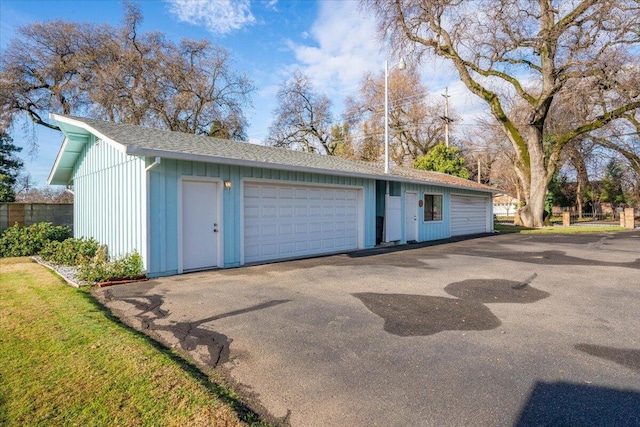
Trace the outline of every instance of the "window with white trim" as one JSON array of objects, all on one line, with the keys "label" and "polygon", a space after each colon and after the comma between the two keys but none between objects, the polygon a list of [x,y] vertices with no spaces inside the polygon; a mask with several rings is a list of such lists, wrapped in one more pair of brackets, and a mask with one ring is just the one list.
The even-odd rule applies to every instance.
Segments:
[{"label": "window with white trim", "polygon": [[424,221],[442,221],[443,217],[443,196],[436,194],[424,194]]}]

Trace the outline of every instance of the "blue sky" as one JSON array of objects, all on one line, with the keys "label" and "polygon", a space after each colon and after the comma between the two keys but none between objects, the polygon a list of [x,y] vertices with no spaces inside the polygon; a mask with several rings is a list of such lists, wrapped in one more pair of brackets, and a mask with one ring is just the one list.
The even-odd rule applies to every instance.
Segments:
[{"label": "blue sky", "polygon": [[[259,143],[266,137],[276,103],[275,96],[279,85],[297,69],[304,71],[311,79],[318,91],[332,98],[336,118],[342,111],[342,103],[346,95],[355,94],[363,74],[368,71],[382,71],[385,59],[395,60],[378,41],[373,18],[360,12],[358,1],[266,0],[257,1],[241,0],[224,1],[220,0],[140,0],[140,4],[144,18],[142,31],[161,31],[176,42],[185,37],[209,40],[228,49],[236,69],[244,72],[253,80],[256,90],[252,97],[253,108],[245,112],[250,124],[248,135],[251,142]],[[119,0],[0,0],[0,48],[4,48],[15,34],[16,28],[38,20],[68,19],[72,21],[119,24],[123,17],[123,8]],[[450,68],[444,63],[434,59],[423,62],[420,66],[423,81],[433,94],[440,94],[448,85],[452,103],[463,116],[477,113],[477,102],[462,86]],[[61,134],[38,127],[37,132],[38,152],[32,156],[27,155],[28,142],[19,128],[13,131],[14,142],[26,147],[21,156],[25,162],[25,167],[40,187],[44,185],[62,140]]]}]

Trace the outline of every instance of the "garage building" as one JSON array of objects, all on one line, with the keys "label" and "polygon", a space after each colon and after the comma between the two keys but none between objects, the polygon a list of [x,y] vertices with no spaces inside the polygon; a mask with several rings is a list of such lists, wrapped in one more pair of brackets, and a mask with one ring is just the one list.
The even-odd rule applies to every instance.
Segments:
[{"label": "garage building", "polygon": [[62,115],[51,115],[66,136],[48,180],[49,184],[72,186],[74,193],[74,232],[76,236],[92,237],[107,245],[111,254],[118,256],[136,250],[141,254],[148,277],[162,276],[209,268],[227,268],[256,263],[365,249],[387,242],[401,244],[492,232],[492,188],[449,175],[394,166],[385,175],[384,165],[163,130]]}]

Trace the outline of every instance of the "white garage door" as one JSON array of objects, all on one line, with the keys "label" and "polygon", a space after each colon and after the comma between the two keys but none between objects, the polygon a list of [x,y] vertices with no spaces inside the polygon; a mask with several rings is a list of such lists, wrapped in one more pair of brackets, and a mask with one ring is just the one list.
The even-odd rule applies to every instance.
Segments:
[{"label": "white garage door", "polygon": [[245,183],[244,188],[244,259],[245,263],[304,256],[357,249],[358,245],[358,189],[290,185],[266,183]]},{"label": "white garage door", "polygon": [[488,208],[488,198],[484,197],[463,196],[459,195],[451,195],[451,235],[456,236],[488,232],[487,226]]}]

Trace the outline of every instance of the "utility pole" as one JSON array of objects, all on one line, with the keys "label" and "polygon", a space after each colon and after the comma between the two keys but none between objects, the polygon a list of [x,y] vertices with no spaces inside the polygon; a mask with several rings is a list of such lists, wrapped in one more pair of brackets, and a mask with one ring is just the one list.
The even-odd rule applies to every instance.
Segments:
[{"label": "utility pole", "polygon": [[481,163],[480,158],[478,158],[477,163],[477,171],[478,169],[477,178],[477,182],[480,183],[481,183]]},{"label": "utility pole", "polygon": [[449,147],[449,124],[451,120],[448,115],[448,98],[450,97],[448,94],[448,87],[446,87],[445,90],[445,94],[441,95],[445,98],[445,114],[443,118],[443,119],[445,123],[445,143],[446,147]]}]

